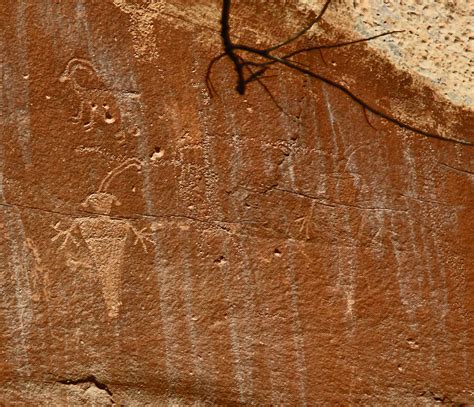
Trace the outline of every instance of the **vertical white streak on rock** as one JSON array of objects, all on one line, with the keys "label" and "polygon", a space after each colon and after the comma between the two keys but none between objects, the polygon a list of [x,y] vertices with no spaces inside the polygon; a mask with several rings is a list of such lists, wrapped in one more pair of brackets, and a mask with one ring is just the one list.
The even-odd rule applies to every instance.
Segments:
[{"label": "vertical white streak on rock", "polygon": [[[218,187],[219,179],[218,174],[214,167],[215,165],[215,157],[212,145],[212,140],[205,109],[210,103],[210,99],[206,89],[202,84],[203,77],[197,77],[191,82],[192,87],[197,93],[199,126],[201,126],[203,135],[204,171],[205,185],[205,194],[208,206],[211,208],[211,217],[222,219],[224,216],[221,204],[218,197]],[[228,276],[229,272],[229,260],[221,265],[225,300],[228,305],[229,327],[230,331],[231,347],[234,358],[234,366],[233,368],[239,392],[240,403],[244,403],[250,401],[245,398],[251,391],[251,385],[245,372],[251,370],[243,363],[242,356],[242,333],[239,328],[236,316],[237,312],[232,304],[232,299],[236,292],[231,289]],[[193,60],[193,73],[200,72],[199,65],[199,56],[194,52],[195,47],[191,47]],[[229,259],[229,246],[228,237],[226,237],[223,248],[226,259]]]},{"label": "vertical white streak on rock", "polygon": [[[260,295],[260,307],[258,307],[256,298],[260,293],[264,293],[265,289],[259,290],[260,285],[265,283],[265,278],[260,278],[258,268],[256,268],[255,275],[255,288],[247,287],[252,290],[250,294],[251,306],[250,312],[246,314],[246,319],[253,318],[253,327],[251,332],[254,332],[254,337],[256,341],[258,336],[261,345],[264,345],[264,353],[265,357],[264,362],[269,372],[269,376],[271,404],[276,405],[281,404],[280,395],[276,388],[282,388],[282,384],[278,382],[279,373],[275,362],[274,353],[271,349],[271,345],[274,345],[278,339],[272,335],[273,328],[270,318],[267,317],[269,312],[264,301],[263,295]],[[237,244],[238,250],[243,260],[245,269],[249,270],[245,277],[246,283],[251,284],[247,279],[251,280],[249,254],[249,249],[244,249],[247,245],[246,239],[241,234],[241,238]],[[249,391],[253,393],[253,381],[249,387]],[[258,376],[258,371],[251,366],[253,372]],[[264,318],[258,318],[258,315],[264,315]],[[253,248],[252,242],[248,242],[251,246]],[[262,378],[260,380],[264,380],[268,378]],[[250,359],[251,355],[247,355]]]},{"label": "vertical white streak on rock", "polygon": [[[434,268],[433,256],[430,250],[430,234],[437,232],[427,230],[427,224],[428,218],[426,213],[431,210],[429,203],[424,209],[418,209],[418,221],[416,226],[410,223],[413,233],[413,253],[421,253],[422,263],[418,272],[417,284],[416,288],[418,292],[414,293],[416,297],[416,307],[423,307],[426,302],[432,313],[438,313],[439,311],[433,309],[433,300],[436,295],[432,273]],[[406,148],[407,156],[411,158],[410,173],[410,177],[412,181],[411,188],[411,198],[416,199],[422,198],[425,193],[425,189],[424,180],[418,182],[418,174],[422,173],[424,178],[430,176],[425,172],[426,168],[423,164],[422,158],[417,158],[420,161],[419,170],[414,166],[418,163],[413,158],[411,153],[410,144],[406,143]],[[436,352],[437,341],[431,341],[428,345],[430,352],[429,366],[432,377],[436,375],[437,369],[436,362],[437,350]],[[423,294],[424,290],[424,274],[426,272],[430,298],[424,298]],[[421,188],[418,187],[421,183]],[[409,272],[414,272],[410,269]]]},{"label": "vertical white streak on rock", "polygon": [[[0,115],[1,119],[0,124],[4,129],[6,127],[5,118],[8,113],[6,107],[7,104],[5,100],[6,96],[5,88],[4,88],[6,81],[6,68],[5,59],[6,57],[5,52],[6,52],[4,39],[3,36],[0,36]],[[5,143],[4,138],[4,130],[0,134],[0,203],[5,203],[3,185],[4,175],[3,177],[4,159],[4,154],[3,147]]]},{"label": "vertical white streak on rock", "polygon": [[[426,208],[420,211],[419,216],[421,220],[421,224],[419,228],[419,234],[421,238],[418,240],[422,246],[422,251],[424,260],[423,263],[423,268],[418,280],[418,288],[420,292],[419,299],[420,303],[428,300],[431,310],[438,315],[441,310],[433,309],[438,300],[437,296],[438,292],[437,292],[433,278],[433,273],[436,269],[435,258],[434,254],[431,249],[432,243],[432,234],[436,234],[437,230],[429,230],[429,215],[425,211],[431,211],[431,208]],[[422,298],[424,279],[423,274],[426,273],[426,278],[429,288],[429,295],[432,297],[428,299]]]},{"label": "vertical white streak on rock", "polygon": [[[203,130],[203,140],[202,144],[203,148],[204,168],[205,192],[206,199],[208,203],[208,206],[211,210],[211,215],[213,218],[217,216],[220,220],[223,216],[222,207],[218,197],[218,191],[217,187],[218,183],[218,173],[215,171],[213,163],[215,158],[212,146],[212,140],[205,115],[200,106],[198,114],[200,123]],[[203,104],[207,102],[207,97]]]},{"label": "vertical white streak on rock", "polygon": [[[295,190],[297,188],[294,168],[293,155],[294,152],[292,148],[294,143],[290,142],[290,152],[287,158],[288,166],[287,166],[289,182],[290,180],[291,190]],[[287,81],[283,84],[280,80],[280,93],[285,96],[281,99],[283,99],[283,103],[282,109],[289,114],[289,108],[287,86]],[[281,114],[284,130],[285,128],[285,134],[287,137],[291,135],[292,131],[291,124],[290,120],[287,115]]]},{"label": "vertical white streak on rock", "polygon": [[[180,258],[182,258],[183,266],[183,285],[184,299],[186,314],[186,323],[191,345],[191,351],[194,367],[194,375],[198,392],[204,385],[204,379],[207,375],[207,381],[212,384],[213,380],[213,372],[203,370],[201,361],[198,336],[195,321],[195,314],[193,308],[193,292],[194,294],[192,272],[190,264],[189,248],[195,243],[190,238],[191,234],[186,230],[181,232],[180,240],[187,243],[182,245]],[[212,398],[212,394],[206,393],[206,396]]]},{"label": "vertical white streak on rock", "polygon": [[330,124],[331,131],[333,144],[333,157],[336,158],[339,156],[338,139],[338,137],[335,128],[335,119],[333,109],[329,99],[329,96],[326,89],[327,85],[323,84],[322,85],[322,91],[327,111]]},{"label": "vertical white streak on rock", "polygon": [[[447,207],[443,210],[441,217],[437,217],[438,207],[434,207],[429,213],[426,219],[429,229],[433,232],[429,234],[432,242],[432,250],[430,254],[430,259],[434,259],[434,263],[432,273],[430,273],[430,280],[437,276],[441,286],[438,298],[432,298],[437,304],[438,309],[433,312],[441,314],[440,323],[440,328],[446,336],[447,335],[445,319],[449,311],[448,291],[446,283],[446,272],[445,261],[450,258],[450,253],[445,251],[442,239],[439,238],[438,225],[441,230],[449,234],[450,230],[445,229],[453,229],[453,224],[452,219],[456,220],[455,210]],[[438,193],[439,189],[437,183],[436,175],[433,172],[433,163],[436,159],[435,154],[430,147],[430,154],[431,160],[426,161],[422,173],[425,174],[425,182],[429,187],[429,199],[434,202],[443,201],[443,196]],[[437,268],[434,267],[437,263]],[[432,294],[435,294],[433,290]]]},{"label": "vertical white streak on rock", "polygon": [[[176,341],[173,327],[175,318],[171,301],[166,293],[170,291],[176,286],[176,282],[173,278],[173,274],[169,266],[163,263],[161,241],[160,243],[158,231],[153,231],[153,241],[155,242],[154,255],[154,262],[159,289],[160,305],[160,316],[162,321],[164,340],[166,349],[165,356],[165,363],[168,376],[172,383],[174,378],[179,378],[181,373],[172,361],[173,359],[177,358],[178,351],[174,349],[173,345]],[[137,127],[139,132],[138,143],[138,153],[139,157],[145,164],[142,168],[143,183],[144,187],[143,194],[147,214],[156,214],[155,204],[152,197],[152,189],[151,168],[147,161],[149,156],[150,148],[148,140],[149,136],[144,116],[142,112],[145,110],[141,98],[132,99],[121,94],[117,94],[123,121],[126,123],[133,123]],[[134,89],[138,89],[139,85],[136,81],[134,72],[130,71],[128,74]]]},{"label": "vertical white streak on rock", "polygon": [[[230,290],[229,277],[230,270],[229,269],[229,262],[227,261],[221,264],[221,273],[224,291],[224,297],[227,304],[231,344],[231,348],[234,359],[233,368],[235,377],[239,390],[239,400],[242,404],[246,402],[246,393],[247,389],[244,377],[245,375],[241,355],[241,345],[238,330],[238,326],[234,311],[235,305],[232,304],[232,294]],[[223,250],[226,259],[229,259],[229,237],[226,236],[223,243]]]},{"label": "vertical white streak on rock", "polygon": [[[159,288],[160,308],[160,314],[166,351],[164,352],[165,356],[166,375],[172,383],[181,373],[172,361],[174,355],[172,345],[175,341],[174,337],[173,322],[174,318],[172,306],[166,294],[175,284],[168,266],[164,262],[161,254],[162,250],[159,238],[158,231],[154,231],[152,237],[155,244],[153,249],[155,270]],[[143,115],[144,107],[140,97],[130,97],[120,92],[114,92],[122,115],[123,124],[134,123],[139,135],[137,146],[139,158],[144,164],[141,171],[143,178],[143,195],[147,214],[155,214],[155,207],[152,197],[151,169],[147,162],[149,151],[147,127]],[[97,46],[102,42],[93,40],[89,29],[84,0],[79,0],[77,4],[77,15],[78,21],[86,29],[89,46],[89,51],[93,65],[97,66],[99,74],[104,74],[109,86],[112,79],[119,89],[125,83],[141,93],[134,72],[129,64],[130,69],[122,71],[122,67],[106,62],[108,59],[115,60],[109,57],[114,50]],[[99,60],[96,55],[102,56]]]},{"label": "vertical white streak on rock", "polygon": [[[270,391],[271,401],[271,405],[279,405],[279,395],[277,391],[277,374],[275,361],[273,355],[273,353],[270,348],[270,342],[274,340],[273,335],[272,337],[271,332],[272,328],[270,319],[265,317],[261,321],[261,326],[263,331],[262,342],[260,342],[264,344],[265,354],[265,364],[269,372]],[[268,315],[268,310],[263,301],[259,311],[263,315]],[[259,283],[257,274],[257,276],[257,286]]]},{"label": "vertical white streak on rock", "polygon": [[347,210],[344,210],[341,221],[343,225],[348,226],[348,238],[350,246],[345,255],[347,263],[342,265],[347,270],[340,273],[339,284],[341,284],[346,296],[346,310],[345,312],[346,320],[351,326],[351,334],[353,334],[355,329],[355,322],[356,322],[354,306],[355,302],[354,294],[355,290],[355,281],[354,281],[356,270],[354,263],[355,252],[357,248],[357,243],[353,237],[353,231],[351,226],[351,221]]},{"label": "vertical white streak on rock", "polygon": [[[242,171],[243,164],[242,155],[242,147],[241,134],[235,123],[235,118],[232,110],[227,109],[228,104],[223,104],[224,112],[228,122],[230,122],[231,129],[232,133],[231,141],[232,151],[232,158],[230,161],[230,177],[231,185],[234,189],[237,186],[235,182],[239,180],[239,172]],[[233,210],[232,213],[234,220],[238,215],[234,204],[232,207]]]},{"label": "vertical white streak on rock", "polygon": [[[257,317],[255,295],[255,288],[252,282],[252,273],[248,253],[244,248],[245,242],[242,233],[235,243],[239,257],[242,261],[243,265],[243,275],[245,284],[244,288],[245,316],[242,320],[245,321],[244,326],[241,327],[243,340],[245,345],[244,355],[246,378],[245,376],[246,384],[245,394],[251,402],[254,388],[253,380],[254,368],[252,361],[254,354],[254,341],[257,335]],[[234,113],[225,106],[224,111],[227,121],[230,125],[232,133],[231,143],[232,147],[232,157],[230,161],[230,181],[232,188],[235,188],[238,177],[238,172],[242,170],[242,149],[241,134],[235,123]],[[232,219],[236,221],[240,221],[239,214],[233,199],[230,202]]]},{"label": "vertical white streak on rock", "polygon": [[[0,37],[1,71],[0,97],[2,120],[2,127],[6,125],[7,121],[12,122],[12,127],[16,127],[18,137],[22,150],[22,157],[25,163],[29,164],[31,160],[29,148],[30,135],[29,118],[29,91],[27,79],[21,75],[28,75],[24,12],[27,2],[20,2],[17,11],[17,20],[15,26],[17,39],[19,43],[17,49],[17,60],[7,64],[6,57],[6,45],[2,36]],[[15,288],[16,319],[13,312],[6,312],[7,319],[11,319],[9,326],[14,343],[12,347],[18,373],[24,376],[30,375],[31,371],[28,353],[28,336],[32,320],[31,293],[28,274],[29,270],[23,244],[25,240],[23,227],[20,215],[15,209],[6,208],[4,210],[7,229],[7,238],[10,254],[8,264],[13,272]],[[3,184],[3,174],[4,158],[3,147],[5,143],[4,137],[4,130],[0,134],[0,202],[5,203]]]},{"label": "vertical white streak on rock", "polygon": [[[461,329],[460,336],[460,341],[462,345],[463,361],[465,376],[466,380],[471,378],[472,374],[469,368],[469,360],[472,356],[472,352],[469,343],[469,328],[472,321],[466,314],[469,315],[466,311],[466,301],[469,301],[469,297],[471,293],[466,282],[466,268],[464,262],[460,263],[458,257],[455,253],[454,255],[458,260],[454,263],[449,265],[452,273],[452,270],[459,267],[460,281],[459,291],[457,291],[459,298],[458,302],[462,311],[460,317],[460,319],[464,325],[464,329]],[[462,167],[463,163],[464,148],[460,145],[455,146],[456,165]],[[460,227],[458,213],[456,210],[454,223],[451,227],[451,231],[455,236],[460,234],[459,225]],[[446,275],[444,275],[444,287],[448,295],[450,290],[449,291],[446,281]],[[474,184],[474,178],[471,178],[469,183]],[[471,272],[468,268],[467,273]],[[472,164],[472,157],[470,161]]]},{"label": "vertical white streak on rock", "polygon": [[[390,222],[392,233],[390,233],[390,241],[391,243],[396,265],[395,270],[398,285],[399,289],[400,301],[403,305],[410,321],[411,328],[414,330],[417,330],[416,311],[410,304],[408,300],[409,296],[409,285],[405,281],[403,277],[401,272],[403,268],[403,253],[399,249],[395,240],[395,235],[397,228],[396,224],[394,220],[395,213],[391,213]],[[407,214],[409,221],[411,224],[411,218],[409,214]]]},{"label": "vertical white streak on rock", "polygon": [[7,226],[10,255],[10,259],[9,263],[14,274],[15,282],[16,311],[18,320],[16,328],[19,332],[18,338],[19,346],[14,346],[16,355],[17,365],[17,371],[22,375],[29,375],[31,371],[28,354],[28,338],[30,327],[32,321],[31,292],[28,275],[29,270],[23,243],[25,240],[23,227],[20,215],[16,210],[8,208],[4,210]]},{"label": "vertical white streak on rock", "polygon": [[[212,139],[206,115],[206,108],[210,103],[210,98],[206,89],[202,82],[204,78],[195,76],[191,83],[192,91],[196,92],[197,98],[199,125],[202,130],[202,143],[204,166],[204,171],[205,189],[204,193],[212,217],[222,219],[223,213],[221,202],[220,203],[218,193],[219,175],[215,168],[215,153],[213,150]],[[192,50],[193,62],[192,73],[201,72],[199,68],[199,59],[194,50],[199,48],[190,44]]]},{"label": "vertical white streak on rock", "polygon": [[[438,276],[440,284],[440,293],[436,290],[431,290],[433,296],[433,300],[437,303],[437,307],[433,310],[433,314],[438,315],[438,328],[440,331],[440,336],[449,339],[445,342],[441,343],[449,346],[451,342],[450,333],[446,326],[446,318],[450,311],[449,307],[448,292],[446,281],[446,269],[445,262],[450,260],[451,254],[445,250],[445,244],[442,239],[439,238],[439,233],[435,231],[431,233],[432,245],[432,250],[431,254],[436,260],[437,266],[437,270],[434,270]],[[429,222],[431,231],[436,230],[436,225],[437,221],[434,217],[434,214],[430,214],[430,218]],[[438,355],[444,352],[448,353],[450,349],[444,349],[440,352],[437,352]],[[446,223],[442,221],[442,225],[446,228]]]},{"label": "vertical white streak on rock", "polygon": [[256,311],[254,287],[251,281],[251,269],[247,253],[243,248],[243,237],[241,236],[240,240],[235,243],[237,247],[237,253],[238,253],[243,265],[242,271],[244,282],[244,301],[245,307],[243,317],[239,319],[245,323],[240,328],[240,329],[244,350],[243,350],[245,390],[246,402],[248,403],[252,401],[254,385],[253,383],[254,369],[252,360],[254,356],[254,340],[256,336],[256,321],[257,315]]},{"label": "vertical white streak on rock", "polygon": [[[345,318],[346,322],[349,326],[349,337],[354,338],[356,327],[356,311],[354,310],[355,298],[355,274],[358,270],[354,264],[354,258],[357,259],[357,242],[354,238],[354,233],[349,214],[348,208],[341,208],[342,212],[342,216],[333,220],[348,230],[346,232],[349,249],[343,247],[347,244],[337,245],[337,259],[335,262],[335,269],[338,274],[337,286],[341,288],[345,295],[346,299],[346,305]],[[336,202],[341,199],[339,180],[340,175],[339,163],[344,161],[340,151],[345,152],[344,139],[344,134],[337,134],[335,126],[335,115],[331,104],[329,95],[326,89],[327,85],[322,84],[322,90],[328,113],[330,124],[333,144],[333,148],[331,156],[332,162],[332,171],[336,177],[334,190]],[[351,365],[350,382],[350,390],[351,392],[357,369],[354,370],[355,356],[348,361]],[[347,259],[346,264],[341,262],[341,257]]]},{"label": "vertical white streak on rock", "polygon": [[15,68],[14,74],[16,78],[15,82],[9,84],[10,89],[17,92],[17,97],[21,102],[17,105],[14,113],[18,132],[18,137],[21,149],[22,157],[25,164],[30,165],[31,161],[30,140],[31,140],[30,119],[29,79],[29,73],[26,28],[26,20],[25,11],[28,1],[19,1],[18,4],[15,28],[16,30],[16,38],[18,42],[18,46],[16,50],[18,64]]},{"label": "vertical white streak on rock", "polygon": [[301,405],[305,406],[308,405],[306,395],[305,380],[306,382],[307,371],[304,348],[304,339],[303,328],[300,317],[298,308],[299,298],[299,290],[296,275],[294,260],[293,242],[288,239],[286,245],[288,253],[288,270],[291,289],[291,304],[292,322],[293,338],[296,355],[296,374],[298,378],[299,393]]},{"label": "vertical white streak on rock", "polygon": [[[439,238],[440,232],[450,233],[449,229],[453,229],[452,219],[455,218],[455,212],[449,207],[444,208],[436,204],[432,204],[424,209],[421,214],[425,226],[423,229],[423,245],[426,253],[425,262],[430,286],[431,302],[431,309],[433,314],[439,317],[435,319],[439,322],[436,327],[439,331],[437,335],[448,339],[443,343],[433,342],[433,367],[437,367],[436,355],[449,351],[449,349],[436,350],[434,345],[442,346],[451,342],[450,334],[446,326],[446,317],[450,311],[449,307],[448,292],[446,281],[446,270],[445,263],[450,261],[451,254],[446,249],[443,240]],[[424,182],[428,189],[428,198],[434,202],[442,201],[444,196],[439,196],[436,176],[432,173],[433,163],[435,160],[435,154],[430,150],[431,160],[424,160],[422,174],[424,174]],[[439,283],[435,285],[435,280]]]},{"label": "vertical white streak on rock", "polygon": [[[342,264],[341,259],[343,252],[338,244],[337,250],[337,254],[335,262],[335,267],[338,274],[338,287],[342,289],[346,298],[346,321],[352,324],[352,330],[355,328],[353,324],[354,320],[354,313],[353,306],[355,302],[354,295],[354,273],[355,271],[353,263],[354,240],[352,231],[349,231],[348,236],[350,236],[351,250],[347,265]],[[344,149],[343,145],[339,146],[339,143],[343,143],[342,136],[338,136],[335,127],[335,117],[333,109],[329,99],[329,95],[326,89],[326,85],[322,84],[322,90],[324,99],[327,109],[330,123],[333,145],[331,157],[332,159],[332,171],[336,172],[338,168],[338,161],[340,157],[339,148]],[[342,225],[351,225],[347,209],[342,209],[342,218],[334,219],[335,224],[337,222]],[[336,195],[334,198],[339,202],[340,196],[340,189],[337,180],[334,190]],[[348,270],[343,270],[346,265]]]},{"label": "vertical white streak on rock", "polygon": [[[321,171],[321,173],[316,173],[316,181],[315,190],[318,196],[319,195],[325,196],[327,192],[327,186],[328,178],[325,171]],[[319,152],[323,151],[322,138],[320,133],[316,132],[315,137],[315,152]],[[311,120],[315,123],[319,123],[321,117],[318,117],[316,108],[315,107],[317,102],[315,99],[314,104],[311,104],[312,107],[311,112]],[[326,170],[327,164],[327,160],[325,159],[324,155],[320,155],[321,157],[322,169]],[[318,131],[321,126],[317,126]]]},{"label": "vertical white streak on rock", "polygon": [[[303,339],[301,322],[298,309],[298,286],[295,272],[292,246],[290,240],[287,240],[286,245],[288,252],[288,268],[287,268],[291,291],[290,308],[292,317],[291,326],[296,362],[296,373],[298,382],[300,401],[302,405],[307,405],[305,385],[306,372],[305,359],[303,345]],[[288,164],[288,175],[292,192],[298,189],[295,176],[293,150],[291,150],[287,158]],[[281,91],[285,94],[283,110],[289,111],[288,91],[286,83]],[[290,135],[292,130],[288,116],[284,115],[284,125],[287,135]],[[288,225],[288,219],[285,219],[285,223]],[[300,127],[294,130],[299,131]]]},{"label": "vertical white streak on rock", "polygon": [[[412,329],[417,330],[418,324],[416,319],[417,309],[421,304],[421,295],[420,291],[423,280],[418,268],[413,269],[413,257],[415,253],[419,253],[420,249],[417,243],[418,241],[422,242],[422,238],[417,238],[417,221],[411,215],[412,211],[412,200],[418,198],[417,193],[418,178],[416,168],[416,161],[413,157],[411,147],[412,141],[407,137],[403,137],[403,156],[408,173],[408,189],[407,193],[408,199],[407,203],[408,209],[408,219],[409,245],[411,248],[411,252],[405,254],[405,266],[402,272],[407,276],[402,276],[402,282],[405,286],[406,297],[402,298],[402,303],[404,303],[409,310],[409,315],[412,319]],[[415,289],[418,284],[418,290]],[[419,275],[417,279],[417,272]]]}]

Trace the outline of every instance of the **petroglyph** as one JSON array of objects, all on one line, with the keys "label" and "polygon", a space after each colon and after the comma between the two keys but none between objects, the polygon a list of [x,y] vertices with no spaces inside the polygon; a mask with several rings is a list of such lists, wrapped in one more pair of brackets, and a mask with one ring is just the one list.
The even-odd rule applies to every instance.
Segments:
[{"label": "petroglyph", "polygon": [[32,297],[33,301],[39,301],[42,297],[47,300],[49,299],[49,274],[47,270],[43,265],[42,260],[40,256],[39,251],[32,239],[27,238],[24,243],[25,250],[28,255],[30,276],[31,286],[33,293]]},{"label": "petroglyph", "polygon": [[125,142],[127,138],[135,137],[139,137],[141,133],[139,128],[135,127],[133,127],[129,129],[122,129],[117,132],[114,136],[114,137],[120,145],[121,144]]},{"label": "petroglyph", "polygon": [[314,216],[315,202],[313,201],[308,212],[305,216],[300,217],[295,220],[295,223],[300,224],[299,230],[300,234],[304,234],[303,235],[306,240],[309,240],[313,234],[314,230],[315,230],[315,226],[313,218]]},{"label": "petroglyph", "polygon": [[[102,124],[109,125],[116,124],[120,124],[121,119],[120,110],[118,106],[112,90],[105,88],[101,79],[92,65],[88,60],[77,58],[73,58],[68,62],[64,71],[58,80],[62,83],[68,83],[80,100],[80,102],[77,114],[72,116],[72,121],[77,124],[81,124],[86,132],[93,130],[97,125]],[[136,135],[137,129],[124,129],[120,128],[114,135],[118,142],[122,143],[127,135]],[[129,97],[137,97],[139,93],[119,90],[118,92]]]},{"label": "petroglyph", "polygon": [[86,131],[92,130],[97,122],[99,120],[107,124],[111,124],[115,122],[119,119],[119,112],[114,103],[114,99],[112,93],[106,89],[99,88],[100,84],[94,83],[99,80],[97,73],[90,62],[86,60],[77,58],[73,58],[68,63],[64,71],[61,75],[59,81],[63,83],[70,82],[73,90],[80,99],[79,112],[71,119],[76,123],[82,123]]},{"label": "petroglyph", "polygon": [[68,228],[62,228],[59,221],[51,227],[58,233],[50,240],[55,241],[62,241],[59,248],[64,250],[69,243],[78,247],[81,239],[85,242],[92,261],[86,263],[70,258],[66,261],[70,267],[74,269],[81,267],[87,269],[93,269],[100,281],[109,317],[116,318],[121,304],[120,299],[121,282],[120,272],[125,252],[127,239],[131,231],[135,238],[133,245],[140,243],[143,250],[147,252],[147,244],[155,245],[146,227],[138,230],[127,220],[109,218],[113,204],[120,205],[118,199],[112,194],[106,192],[114,178],[123,172],[131,168],[141,169],[141,162],[137,159],[128,159],[111,171],[102,181],[97,191],[86,198],[82,205],[94,212],[96,216],[76,218]]}]

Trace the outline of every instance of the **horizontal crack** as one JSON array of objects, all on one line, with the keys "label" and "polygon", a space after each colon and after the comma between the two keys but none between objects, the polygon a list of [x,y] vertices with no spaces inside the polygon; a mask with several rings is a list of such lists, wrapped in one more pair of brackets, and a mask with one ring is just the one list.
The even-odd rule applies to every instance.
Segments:
[{"label": "horizontal crack", "polygon": [[59,383],[67,385],[76,385],[80,384],[87,383],[93,384],[98,388],[105,391],[108,395],[112,397],[113,395],[107,385],[101,382],[93,375],[90,375],[83,378],[75,379],[68,379],[58,380],[57,383]]},{"label": "horizontal crack", "polygon": [[11,208],[16,208],[32,210],[72,218],[84,217],[88,216],[95,217],[101,216],[113,220],[127,220],[131,221],[146,218],[157,220],[169,219],[186,220],[211,226],[228,232],[231,225],[256,224],[256,222],[247,222],[243,221],[237,222],[232,222],[220,220],[207,220],[185,215],[156,215],[144,213],[145,214],[135,214],[135,216],[125,216],[105,214],[82,210],[77,213],[73,213],[42,208],[29,205],[15,204],[6,202],[0,203],[0,207]]}]

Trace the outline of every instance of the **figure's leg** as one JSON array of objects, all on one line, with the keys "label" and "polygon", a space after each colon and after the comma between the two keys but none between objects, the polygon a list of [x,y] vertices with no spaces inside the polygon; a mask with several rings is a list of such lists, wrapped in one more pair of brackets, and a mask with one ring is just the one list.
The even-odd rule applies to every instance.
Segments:
[{"label": "figure's leg", "polygon": [[119,310],[121,304],[120,299],[120,290],[121,286],[120,271],[105,270],[108,272],[101,274],[102,290],[107,310],[108,316],[112,318],[116,318],[118,316]]},{"label": "figure's leg", "polygon": [[43,270],[43,281],[42,288],[44,299],[47,301],[49,301],[49,290],[50,284],[49,277],[49,273]]},{"label": "figure's leg", "polygon": [[75,116],[74,114],[71,119],[73,123],[79,123],[82,119],[84,114],[85,102],[82,100],[81,100],[78,112]]},{"label": "figure's leg", "polygon": [[123,144],[126,140],[126,135],[124,131],[125,130],[119,130],[114,136],[114,137],[119,144]]},{"label": "figure's leg", "polygon": [[88,116],[87,120],[83,120],[83,125],[85,129],[85,131],[90,131],[94,127],[95,121],[95,117],[97,108],[97,104],[93,102],[88,102],[87,105]]},{"label": "figure's leg", "polygon": [[307,214],[304,216],[296,219],[295,222],[300,224],[300,226],[299,231],[301,235],[304,231],[304,237],[309,241],[312,236],[312,234],[314,226],[314,220],[313,220],[315,205],[314,201],[313,201]]},{"label": "figure's leg", "polygon": [[107,124],[112,124],[116,122],[118,120],[119,116],[119,109],[113,104],[103,103],[101,108],[103,113],[103,121]]}]

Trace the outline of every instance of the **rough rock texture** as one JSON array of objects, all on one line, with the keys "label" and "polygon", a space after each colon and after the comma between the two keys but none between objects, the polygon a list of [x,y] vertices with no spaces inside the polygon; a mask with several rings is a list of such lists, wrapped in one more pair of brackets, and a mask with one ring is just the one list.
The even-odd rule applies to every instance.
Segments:
[{"label": "rough rock texture", "polygon": [[[427,138],[368,112],[337,88],[276,66],[266,83],[280,109],[261,86],[254,82],[243,97],[234,92],[235,74],[228,60],[218,62],[211,77],[218,94],[211,99],[204,81],[209,61],[223,50],[219,34],[220,2],[208,0],[92,0],[50,1],[4,0],[0,13],[2,70],[0,173],[0,405],[189,405],[223,404],[288,405],[474,405],[474,207],[472,146]],[[346,87],[371,106],[408,125],[452,139],[474,142],[472,111],[448,100],[365,44],[302,55],[298,60]],[[292,1],[241,0],[232,9],[233,36],[241,42],[264,47],[285,38],[309,19]],[[309,46],[314,39],[354,39],[327,17],[313,40],[303,39],[294,45]]]},{"label": "rough rock texture", "polygon": [[[348,0],[334,1],[325,18],[345,31],[347,35],[369,36],[380,33],[395,30],[403,30],[403,33],[394,34],[389,41],[374,41],[368,44],[370,48],[377,49],[398,67],[420,77],[432,86],[441,94],[456,104],[474,108],[474,15],[472,2],[464,0],[412,1]],[[312,11],[317,13],[321,8],[325,0],[299,0],[302,11]],[[319,32],[316,26],[313,31]]]}]

